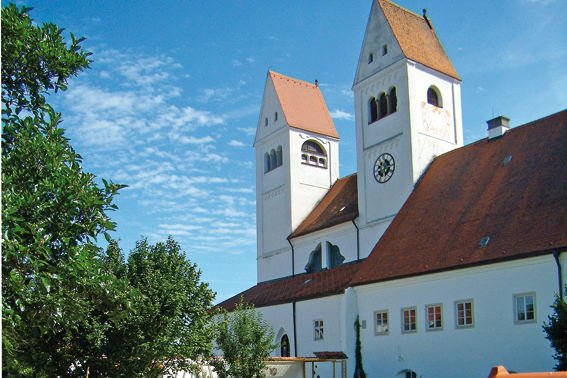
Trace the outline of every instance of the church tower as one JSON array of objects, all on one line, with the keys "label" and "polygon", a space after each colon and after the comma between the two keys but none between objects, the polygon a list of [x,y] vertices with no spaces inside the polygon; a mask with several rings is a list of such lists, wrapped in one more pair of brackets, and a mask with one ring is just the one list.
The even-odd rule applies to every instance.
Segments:
[{"label": "church tower", "polygon": [[387,0],[374,0],[364,38],[353,87],[355,102],[359,217],[358,222],[361,232],[361,257],[366,257],[406,200],[421,176],[435,157],[463,145],[460,92],[460,78],[444,50],[425,11],[422,17]]},{"label": "church tower", "polygon": [[339,137],[331,118],[321,92],[317,85],[298,80],[269,71],[267,77],[254,146],[256,153],[257,260],[258,282],[294,275],[292,264],[292,250],[287,238],[307,216],[339,177],[339,154],[338,145]]}]

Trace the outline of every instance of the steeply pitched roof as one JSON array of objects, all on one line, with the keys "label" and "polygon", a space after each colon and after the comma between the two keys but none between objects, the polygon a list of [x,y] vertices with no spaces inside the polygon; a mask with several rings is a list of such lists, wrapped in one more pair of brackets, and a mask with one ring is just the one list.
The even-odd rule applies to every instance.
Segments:
[{"label": "steeply pitched roof", "polygon": [[354,220],[358,217],[357,175],[353,174],[338,180],[305,220],[299,226],[290,236],[290,238],[296,237]]},{"label": "steeply pitched roof", "polygon": [[[437,157],[364,263],[351,284],[356,285],[393,279],[544,254],[567,249],[567,110],[511,130],[501,137],[490,140],[485,139]],[[484,237],[490,238],[485,248],[478,245]],[[510,156],[511,160],[505,165],[504,160]]]},{"label": "steeply pitched roof", "polygon": [[430,20],[426,21],[423,17],[401,7],[387,0],[377,0],[386,17],[391,28],[406,58],[422,64],[435,70],[457,79],[461,80],[451,62],[440,42],[433,28]]},{"label": "steeply pitched roof", "polygon": [[336,130],[321,92],[319,88],[313,84],[295,79],[270,71],[268,73],[271,78],[286,120],[289,126],[299,129],[339,139],[339,136]]},{"label": "steeply pitched roof", "polygon": [[243,296],[245,301],[253,304],[258,307],[281,304],[342,293],[350,286],[350,282],[361,263],[355,262],[336,268],[308,274],[302,274],[273,281],[258,284],[247,290],[217,305],[217,307],[223,308],[229,311],[233,309]]}]

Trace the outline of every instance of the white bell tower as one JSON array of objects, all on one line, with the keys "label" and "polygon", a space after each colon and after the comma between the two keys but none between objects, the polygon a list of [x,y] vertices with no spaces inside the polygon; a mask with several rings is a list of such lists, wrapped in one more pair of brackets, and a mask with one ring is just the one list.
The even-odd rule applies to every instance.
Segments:
[{"label": "white bell tower", "polygon": [[321,93],[317,85],[298,80],[269,71],[267,77],[254,146],[256,151],[257,259],[258,282],[289,276],[298,272],[293,272],[291,250],[287,237],[293,232],[310,213],[339,177],[339,157],[338,144],[339,138]]},{"label": "white bell tower", "polygon": [[374,0],[366,30],[353,87],[355,101],[359,214],[358,224],[361,230],[361,257],[366,257],[406,200],[421,176],[435,157],[463,145],[460,92],[460,79],[436,35],[432,25],[425,12],[422,17],[387,0]]}]

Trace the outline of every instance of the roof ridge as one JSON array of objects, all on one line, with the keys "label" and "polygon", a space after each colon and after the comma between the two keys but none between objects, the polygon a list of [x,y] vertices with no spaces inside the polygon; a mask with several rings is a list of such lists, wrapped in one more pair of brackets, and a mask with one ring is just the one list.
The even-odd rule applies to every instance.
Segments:
[{"label": "roof ridge", "polygon": [[317,89],[319,87],[314,84],[303,80],[298,79],[288,76],[269,70],[268,73],[272,75],[278,76],[282,78],[285,78],[294,82],[296,82],[299,84],[304,84],[312,87],[315,89]]},{"label": "roof ridge", "polygon": [[399,8],[404,11],[416,17],[425,21],[423,17],[423,16],[420,15],[393,2],[389,0],[378,0],[380,1],[389,3],[389,4]]}]

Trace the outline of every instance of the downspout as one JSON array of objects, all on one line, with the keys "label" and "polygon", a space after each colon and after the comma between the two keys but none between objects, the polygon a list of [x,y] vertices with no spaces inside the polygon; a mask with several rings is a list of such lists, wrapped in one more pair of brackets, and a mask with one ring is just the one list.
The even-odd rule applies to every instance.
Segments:
[{"label": "downspout", "polygon": [[559,257],[561,252],[557,251],[553,252],[553,256],[555,259],[557,265],[558,271],[558,277],[559,287],[560,299],[563,300],[564,298],[564,293],[563,285],[561,264],[559,260]]},{"label": "downspout", "polygon": [[296,303],[295,300],[292,304],[293,312],[293,327],[294,347],[294,354],[296,358],[298,356],[297,351],[297,341],[296,322]]},{"label": "downspout", "polygon": [[287,240],[291,247],[292,268],[292,276],[295,276],[294,269],[294,247],[289,238],[285,239]]},{"label": "downspout", "polygon": [[357,261],[361,260],[360,259],[360,248],[359,229],[354,220],[352,220],[352,222],[356,229],[357,237]]}]

